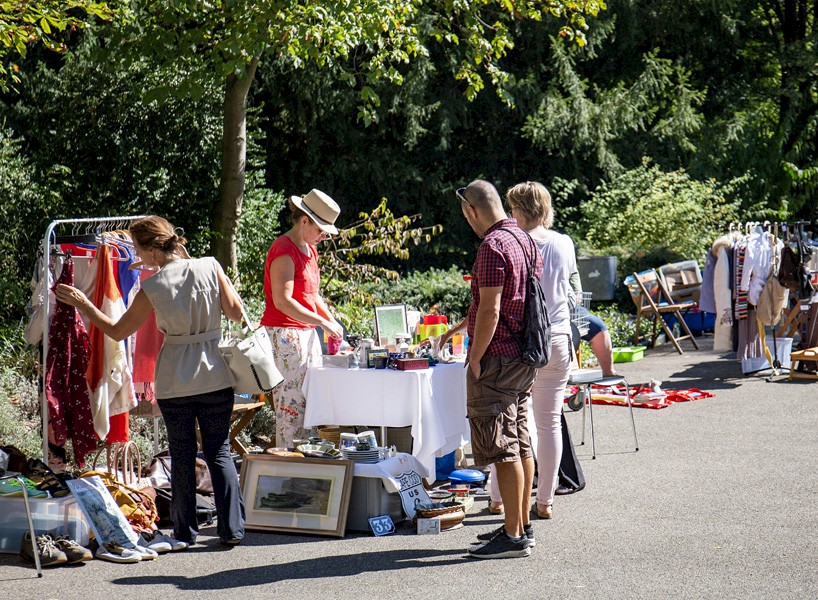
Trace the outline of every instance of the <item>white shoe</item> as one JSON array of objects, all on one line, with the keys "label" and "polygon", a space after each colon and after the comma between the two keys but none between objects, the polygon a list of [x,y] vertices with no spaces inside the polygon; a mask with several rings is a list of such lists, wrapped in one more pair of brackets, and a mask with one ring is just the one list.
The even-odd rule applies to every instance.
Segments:
[{"label": "white shoe", "polygon": [[155,551],[151,549],[137,544],[130,543],[124,546],[127,549],[137,553],[140,555],[141,560],[154,560],[158,558],[159,554]]},{"label": "white shoe", "polygon": [[107,542],[96,549],[95,558],[117,563],[133,563],[142,561],[142,555],[138,552],[124,547],[114,542]]},{"label": "white shoe", "polygon": [[171,536],[167,535],[157,532],[154,538],[154,542],[160,542],[168,544],[170,548],[170,551],[180,551],[185,550],[189,547],[189,543],[177,539]]},{"label": "white shoe", "polygon": [[147,539],[141,535],[136,544],[141,547],[150,549],[159,554],[162,554],[171,551],[171,545],[167,542],[157,539],[156,535],[149,535]]}]

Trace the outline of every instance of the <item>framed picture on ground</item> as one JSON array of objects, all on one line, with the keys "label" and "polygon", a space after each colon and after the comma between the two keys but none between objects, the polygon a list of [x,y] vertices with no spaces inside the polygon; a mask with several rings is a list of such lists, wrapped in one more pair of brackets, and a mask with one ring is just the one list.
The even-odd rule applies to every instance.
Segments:
[{"label": "framed picture on ground", "polygon": [[385,346],[389,344],[394,344],[396,334],[405,333],[409,332],[407,316],[407,311],[406,304],[390,304],[392,305],[375,306],[375,317],[376,339],[379,346]]},{"label": "framed picture on ground", "polygon": [[353,462],[344,460],[277,456],[262,454],[246,454],[243,458],[240,475],[242,492],[246,503],[246,528],[251,529],[344,537],[353,475]]}]

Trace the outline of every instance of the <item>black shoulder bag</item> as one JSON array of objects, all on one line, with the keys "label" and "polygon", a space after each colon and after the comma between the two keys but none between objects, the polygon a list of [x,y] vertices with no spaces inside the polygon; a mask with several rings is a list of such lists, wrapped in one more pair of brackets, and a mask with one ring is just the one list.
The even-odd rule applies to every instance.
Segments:
[{"label": "black shoulder bag", "polygon": [[536,247],[532,238],[526,233],[531,246],[532,258],[530,263],[527,258],[525,249],[519,239],[509,229],[500,228],[510,234],[520,246],[526,259],[527,275],[522,338],[520,342],[522,354],[521,359],[523,363],[531,367],[540,368],[548,364],[551,353],[551,325],[548,313],[545,295],[540,282],[535,273],[536,257]]}]

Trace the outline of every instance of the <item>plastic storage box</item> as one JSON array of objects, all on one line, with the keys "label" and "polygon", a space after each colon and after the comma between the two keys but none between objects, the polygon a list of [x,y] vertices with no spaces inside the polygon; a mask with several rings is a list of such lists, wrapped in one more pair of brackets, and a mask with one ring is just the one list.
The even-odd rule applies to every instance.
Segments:
[{"label": "plastic storage box", "polygon": [[[791,355],[793,344],[793,338],[775,338],[775,344],[770,337],[766,337],[766,344],[771,356],[779,361],[781,369],[789,370],[791,367]],[[742,360],[742,373],[745,375],[757,374],[766,375],[771,373],[772,368],[765,354],[764,356],[750,358]]]},{"label": "plastic storage box", "polygon": [[631,346],[629,347],[617,347],[612,349],[613,358],[613,362],[616,363],[635,362],[644,358],[644,354],[645,346]]},{"label": "plastic storage box", "polygon": [[406,519],[399,494],[387,492],[380,477],[366,477],[354,476],[351,490],[348,514],[346,524],[346,531],[370,531],[369,518],[378,516],[389,515],[396,524]]},{"label": "plastic storage box", "polygon": [[[90,538],[90,527],[74,496],[70,495],[60,498],[29,498],[34,527],[37,534],[49,533],[57,535],[65,534],[82,545],[87,545]],[[0,496],[0,552],[9,553],[19,553],[23,534],[28,531],[28,524],[23,496]]]}]

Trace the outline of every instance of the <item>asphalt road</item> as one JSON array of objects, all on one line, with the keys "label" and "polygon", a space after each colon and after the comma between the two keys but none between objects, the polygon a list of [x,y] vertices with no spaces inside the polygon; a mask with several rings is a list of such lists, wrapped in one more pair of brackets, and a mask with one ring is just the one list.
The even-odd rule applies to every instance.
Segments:
[{"label": "asphalt road", "polygon": [[[658,378],[666,389],[698,388],[716,393],[714,398],[674,405],[661,410],[636,409],[640,451],[634,452],[626,407],[594,406],[598,457],[591,461],[590,443],[577,448],[588,483],[584,491],[555,499],[554,520],[534,522],[538,543],[530,558],[482,561],[466,558],[465,551],[476,534],[497,526],[501,519],[487,513],[485,496],[479,497],[463,528],[432,536],[417,536],[408,525],[400,526],[396,535],[380,538],[355,533],[342,539],[250,532],[241,545],[227,550],[216,543],[214,528],[205,529],[201,544],[183,553],[166,555],[154,562],[118,565],[95,560],[82,566],[50,568],[41,579],[15,555],[0,554],[0,576],[3,599],[224,598],[264,599],[497,597],[502,598],[652,598],[818,598],[818,517],[815,510],[818,487],[818,382],[769,381],[759,377],[743,377],[737,361],[709,351],[710,340],[706,338],[700,351],[687,350],[681,357],[668,345],[649,351],[641,362],[616,365],[632,384]],[[581,413],[566,415],[576,443],[580,439]]]}]

